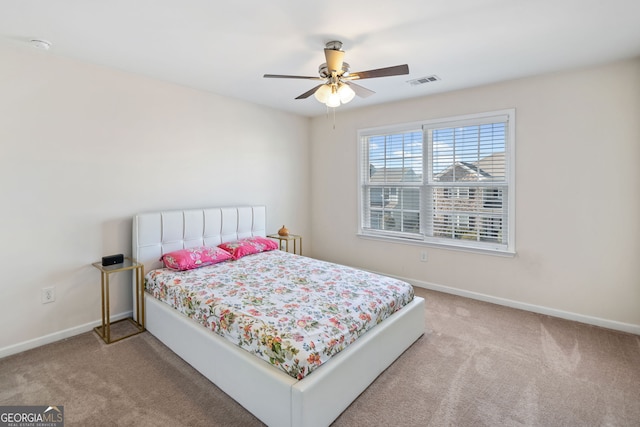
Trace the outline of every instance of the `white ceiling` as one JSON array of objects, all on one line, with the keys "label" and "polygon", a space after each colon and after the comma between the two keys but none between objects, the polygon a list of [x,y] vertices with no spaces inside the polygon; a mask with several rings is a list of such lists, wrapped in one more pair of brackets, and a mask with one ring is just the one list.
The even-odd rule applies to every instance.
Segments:
[{"label": "white ceiling", "polygon": [[[370,0],[326,1],[284,0],[63,0],[49,1],[27,0],[0,0],[0,37],[11,42],[27,44],[30,39],[45,39],[53,44],[48,54],[69,57],[240,99],[307,116],[325,115],[326,107],[311,97],[302,101],[293,99],[318,83],[311,80],[263,79],[265,73],[316,76],[318,67],[324,60],[323,49],[326,41],[341,40],[352,72],[408,63],[410,75],[362,80],[359,84],[375,91],[375,95],[365,99],[357,98],[341,108],[352,108],[465,88],[515,78],[640,56],[640,0]],[[435,74],[442,80],[414,87],[406,81]]]}]

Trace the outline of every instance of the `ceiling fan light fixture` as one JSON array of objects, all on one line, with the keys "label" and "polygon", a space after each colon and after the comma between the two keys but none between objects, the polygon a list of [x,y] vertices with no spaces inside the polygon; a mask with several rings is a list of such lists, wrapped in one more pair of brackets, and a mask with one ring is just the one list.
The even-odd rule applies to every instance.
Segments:
[{"label": "ceiling fan light fixture", "polygon": [[331,90],[331,86],[327,84],[325,84],[321,86],[315,91],[314,96],[318,101],[322,103],[326,103],[327,100],[332,91]]},{"label": "ceiling fan light fixture", "polygon": [[329,107],[334,108],[351,101],[355,97],[355,93],[349,85],[342,83],[333,84],[331,83],[326,83],[318,88],[314,93],[314,97],[320,102],[325,104]]},{"label": "ceiling fan light fixture", "polygon": [[341,102],[340,97],[336,90],[332,90],[332,92],[328,97],[325,103],[328,107],[335,108],[339,106]]},{"label": "ceiling fan light fixture", "polygon": [[337,92],[340,97],[340,101],[344,104],[345,104],[351,101],[355,97],[355,93],[351,87],[349,85],[345,84],[340,84],[340,85]]}]

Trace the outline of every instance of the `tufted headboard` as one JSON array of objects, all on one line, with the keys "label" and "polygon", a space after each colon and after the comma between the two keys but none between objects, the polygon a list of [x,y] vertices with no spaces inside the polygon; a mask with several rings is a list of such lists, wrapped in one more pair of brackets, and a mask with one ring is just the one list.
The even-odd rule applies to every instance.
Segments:
[{"label": "tufted headboard", "polygon": [[216,246],[221,243],[253,236],[266,236],[266,206],[243,206],[241,207],[230,207],[164,211],[138,214],[134,216],[132,228],[132,243],[133,257],[139,262],[143,264],[145,273],[153,269],[162,267],[161,256],[165,253],[180,249],[198,246]]}]

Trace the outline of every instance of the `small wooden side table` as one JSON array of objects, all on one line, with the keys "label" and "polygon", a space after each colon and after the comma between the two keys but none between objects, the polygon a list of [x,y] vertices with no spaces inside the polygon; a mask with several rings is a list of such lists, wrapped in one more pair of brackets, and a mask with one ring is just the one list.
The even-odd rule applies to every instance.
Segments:
[{"label": "small wooden side table", "polygon": [[[298,235],[290,234],[286,236],[282,236],[277,234],[271,234],[266,237],[279,240],[279,247],[281,251],[284,242],[285,246],[285,251],[289,253],[289,242],[293,240],[293,253],[298,253],[298,255],[302,255],[302,236]],[[297,246],[297,242],[299,242],[299,246]]]},{"label": "small wooden side table", "polygon": [[[113,343],[145,331],[144,318],[145,320],[144,305],[144,290],[143,286],[144,276],[144,265],[129,257],[125,257],[124,262],[117,264],[107,266],[103,266],[101,262],[91,264],[101,272],[101,287],[102,317],[101,326],[95,327],[94,330],[107,344]],[[134,302],[137,321],[130,317],[112,323],[115,324],[121,322],[128,321],[135,327],[135,331],[112,340],[111,335],[110,306],[109,287],[109,278],[111,274],[125,271],[133,271],[135,278],[135,298]]]}]

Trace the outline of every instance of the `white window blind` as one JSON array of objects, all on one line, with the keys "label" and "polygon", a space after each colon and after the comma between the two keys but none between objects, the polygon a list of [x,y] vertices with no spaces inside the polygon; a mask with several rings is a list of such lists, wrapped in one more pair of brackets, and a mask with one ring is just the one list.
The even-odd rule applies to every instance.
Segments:
[{"label": "white window blind", "polygon": [[502,112],[482,114],[428,122],[391,129],[378,129],[361,132],[360,179],[361,192],[360,203],[360,233],[364,235],[421,241],[433,244],[513,252],[513,167],[512,163],[514,126],[514,110],[507,110]]},{"label": "white window blind", "polygon": [[423,138],[421,129],[417,129],[404,132],[370,136],[364,145],[366,162],[362,167],[363,177],[363,198],[367,207],[364,212],[365,218],[363,225],[369,232],[376,232],[380,231],[396,235],[420,236],[420,193],[423,180]]}]

